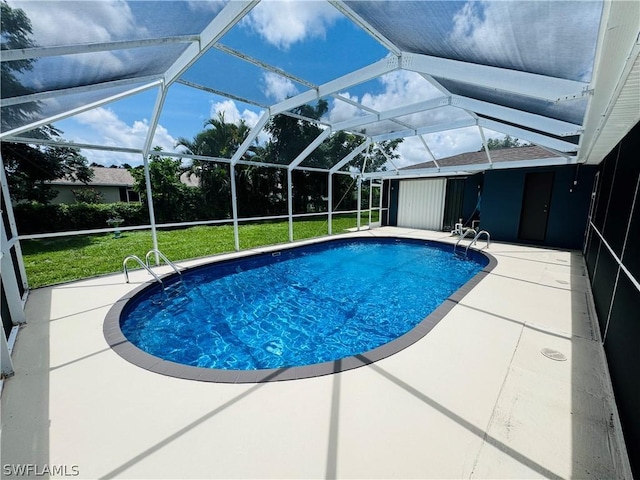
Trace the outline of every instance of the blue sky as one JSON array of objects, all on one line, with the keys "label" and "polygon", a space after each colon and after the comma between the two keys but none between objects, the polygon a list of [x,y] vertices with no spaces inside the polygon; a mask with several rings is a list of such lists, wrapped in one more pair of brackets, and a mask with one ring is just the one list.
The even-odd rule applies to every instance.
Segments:
[{"label": "blue sky", "polygon": [[[221,43],[274,66],[314,84],[322,84],[387,56],[387,50],[366,33],[354,25],[332,6],[324,1],[304,0],[266,0],[257,5],[252,12],[222,38]],[[32,21],[35,40],[41,45],[104,41],[195,33],[210,21],[221,6],[218,2],[170,2],[161,10],[148,8],[148,2],[101,1],[87,3],[83,11],[73,2],[10,2],[26,11]],[[157,94],[157,90],[151,90],[58,122],[57,126],[65,132],[65,139],[85,143],[140,148],[144,142]],[[166,150],[174,150],[178,137],[191,138],[201,130],[206,120],[223,112],[227,121],[237,122],[242,119],[252,127],[260,117],[261,108],[180,85],[175,83],[169,90],[154,142]],[[229,56],[217,50],[212,50],[190,69],[182,78],[264,104],[272,104],[306,90],[305,86]],[[441,95],[425,79],[411,72],[397,71],[339,94],[380,110],[435,97]],[[482,141],[475,127],[425,136],[431,150],[437,158],[479,149]],[[418,138],[409,138],[401,145],[399,166],[431,160]],[[102,164],[142,163],[140,156],[101,151],[83,151],[89,160]],[[333,121],[345,120],[357,113],[352,105],[330,99],[328,118]],[[101,68],[124,61],[110,51],[100,55]],[[82,55],[69,61],[68,72],[83,71]],[[434,112],[443,116],[452,112]]]}]

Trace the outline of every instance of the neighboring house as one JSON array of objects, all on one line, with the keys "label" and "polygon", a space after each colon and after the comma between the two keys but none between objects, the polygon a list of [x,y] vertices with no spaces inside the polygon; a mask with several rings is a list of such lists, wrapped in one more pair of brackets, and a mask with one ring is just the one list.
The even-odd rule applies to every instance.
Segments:
[{"label": "neighboring house", "polygon": [[50,202],[53,204],[58,204],[62,203],[69,204],[77,202],[72,190],[93,189],[102,194],[102,203],[129,202],[140,202],[139,195],[133,190],[134,180],[132,176],[128,170],[119,168],[92,167],[94,174],[92,181],[88,184],[70,181],[66,179],[59,179],[55,180],[50,183],[53,188],[58,191],[57,196]]}]

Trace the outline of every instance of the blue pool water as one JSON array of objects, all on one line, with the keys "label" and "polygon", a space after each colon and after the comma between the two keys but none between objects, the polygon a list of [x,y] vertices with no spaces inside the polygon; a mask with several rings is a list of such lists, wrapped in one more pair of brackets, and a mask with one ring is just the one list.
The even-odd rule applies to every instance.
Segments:
[{"label": "blue pool water", "polygon": [[215,369],[242,370],[267,369],[307,365],[336,360],[366,352],[395,339],[413,328],[487,264],[488,260],[482,255],[472,255],[472,260],[463,260],[452,254],[452,247],[416,241],[388,239],[366,239],[353,241],[336,241],[228,262],[214,264],[184,272],[182,283],[173,283],[164,294],[158,284],[142,293],[127,304],[120,318],[121,331],[130,342],[151,355],[182,364]]}]

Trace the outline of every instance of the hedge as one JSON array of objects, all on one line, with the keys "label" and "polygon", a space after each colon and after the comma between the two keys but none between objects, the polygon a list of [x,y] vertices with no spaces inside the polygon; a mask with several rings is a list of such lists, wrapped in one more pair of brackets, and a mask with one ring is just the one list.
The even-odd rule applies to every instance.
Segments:
[{"label": "hedge", "polygon": [[144,225],[149,223],[149,217],[146,205],[139,203],[126,203],[122,202],[107,204],[90,204],[82,202],[67,204],[47,205],[35,202],[29,203],[19,203],[13,207],[19,235],[91,229],[108,228],[107,219],[119,217],[124,220],[122,226]]}]

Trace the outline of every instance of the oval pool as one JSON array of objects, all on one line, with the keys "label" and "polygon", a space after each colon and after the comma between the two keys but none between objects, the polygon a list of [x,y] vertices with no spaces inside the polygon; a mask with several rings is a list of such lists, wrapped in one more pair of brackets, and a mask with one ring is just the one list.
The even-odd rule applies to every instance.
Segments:
[{"label": "oval pool", "polygon": [[165,375],[216,382],[251,382],[304,378],[342,371],[370,363],[395,353],[422,338],[495,263],[492,257],[470,250],[468,260],[452,255],[452,246],[435,242],[392,238],[359,238],[334,240],[274,252],[207,264],[184,271],[181,278],[174,274],[164,278],[165,290],[156,282],[142,286],[116,303],[109,312],[104,327],[105,337],[115,351],[134,364]]}]

